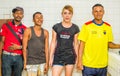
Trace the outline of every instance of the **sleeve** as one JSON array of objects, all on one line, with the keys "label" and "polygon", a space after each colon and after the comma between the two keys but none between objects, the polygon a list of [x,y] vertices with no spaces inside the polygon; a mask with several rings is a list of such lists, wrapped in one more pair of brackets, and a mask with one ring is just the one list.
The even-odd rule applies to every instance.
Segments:
[{"label": "sleeve", "polygon": [[112,27],[110,27],[108,35],[108,42],[113,42],[113,38]]},{"label": "sleeve", "polygon": [[24,25],[22,25],[21,31],[23,35],[26,28],[28,28]]},{"label": "sleeve", "polygon": [[76,24],[75,30],[75,34],[79,33],[80,31],[78,26]]},{"label": "sleeve", "polygon": [[7,30],[6,24],[3,24],[1,28],[1,34],[2,36],[6,36],[8,31]]},{"label": "sleeve", "polygon": [[57,32],[57,24],[53,26],[52,29],[56,32]]},{"label": "sleeve", "polygon": [[85,24],[82,26],[82,28],[80,32],[79,31],[78,40],[80,40],[86,42],[88,37],[88,31]]}]

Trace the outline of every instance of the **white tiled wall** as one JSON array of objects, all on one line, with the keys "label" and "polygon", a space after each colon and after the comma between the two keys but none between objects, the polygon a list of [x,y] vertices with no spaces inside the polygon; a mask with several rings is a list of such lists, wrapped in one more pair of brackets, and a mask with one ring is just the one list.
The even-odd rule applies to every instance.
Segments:
[{"label": "white tiled wall", "polygon": [[7,18],[12,18],[12,14],[11,11],[14,7],[19,6],[23,7],[25,11],[24,20],[23,18],[23,23],[27,25],[28,26],[32,26],[33,24],[32,20],[32,16],[34,12],[39,11],[43,13],[44,17],[44,22],[43,27],[44,27],[49,30],[50,34],[51,37],[51,28],[53,25],[54,24],[61,21],[62,17],[61,19],[61,11],[63,7],[67,4],[69,4],[73,6],[74,10],[73,22],[77,24],[81,29],[82,24],[89,20],[93,19],[91,12],[91,7],[96,3],[100,3],[104,5],[106,11],[104,16],[104,20],[111,24],[113,28],[114,37],[114,41],[118,43],[120,43],[120,29],[119,31],[120,25],[120,0],[0,0],[0,19]]},{"label": "white tiled wall", "polygon": [[117,43],[120,43],[120,29],[119,31],[120,27],[120,0],[0,0],[0,19],[8,18],[12,18],[12,14],[11,12],[14,7],[19,6],[23,7],[25,11],[23,22],[25,25],[29,26],[33,26],[32,17],[33,13],[37,11],[39,11],[43,13],[44,17],[44,22],[43,27],[47,29],[48,31],[49,29],[50,37],[50,41],[51,39],[51,29],[54,24],[61,21],[62,17],[61,19],[61,11],[64,6],[68,4],[72,5],[74,9],[73,23],[76,23],[81,29],[82,24],[85,23],[85,22],[93,19],[93,17],[91,13],[91,9],[94,4],[99,3],[103,4],[103,5],[105,8],[105,12],[104,19],[102,20],[106,21],[112,25],[114,37],[114,41]]}]

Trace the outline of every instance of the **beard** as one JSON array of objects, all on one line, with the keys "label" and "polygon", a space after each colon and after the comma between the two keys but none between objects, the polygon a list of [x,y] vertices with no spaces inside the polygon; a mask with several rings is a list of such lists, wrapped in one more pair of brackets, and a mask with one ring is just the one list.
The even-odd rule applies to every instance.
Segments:
[{"label": "beard", "polygon": [[13,19],[17,22],[21,22],[21,20]]},{"label": "beard", "polygon": [[17,17],[13,19],[17,22],[21,22],[22,17],[21,19],[21,17]]}]

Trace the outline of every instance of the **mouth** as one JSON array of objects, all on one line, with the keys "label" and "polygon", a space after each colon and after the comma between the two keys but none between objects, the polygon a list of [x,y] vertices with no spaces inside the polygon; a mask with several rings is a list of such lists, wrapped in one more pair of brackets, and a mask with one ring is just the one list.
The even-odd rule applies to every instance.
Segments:
[{"label": "mouth", "polygon": [[20,17],[16,17],[16,19],[23,19]]},{"label": "mouth", "polygon": [[65,18],[65,20],[71,20],[69,18]]},{"label": "mouth", "polygon": [[41,21],[39,21],[35,23],[39,24],[42,24],[44,22]]},{"label": "mouth", "polygon": [[15,20],[18,22],[20,22],[22,18],[20,17],[15,17]]}]

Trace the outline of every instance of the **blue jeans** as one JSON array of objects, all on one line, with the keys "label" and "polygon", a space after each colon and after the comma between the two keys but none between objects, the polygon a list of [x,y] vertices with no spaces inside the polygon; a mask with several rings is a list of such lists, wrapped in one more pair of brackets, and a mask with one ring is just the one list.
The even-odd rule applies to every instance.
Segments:
[{"label": "blue jeans", "polygon": [[85,76],[107,76],[107,67],[101,68],[92,68],[84,66],[84,69],[82,71],[82,75]]},{"label": "blue jeans", "polygon": [[18,55],[15,56],[3,54],[2,57],[2,76],[11,76],[12,72],[13,74],[13,76],[21,76],[22,71],[23,67],[23,60],[22,56]]}]

